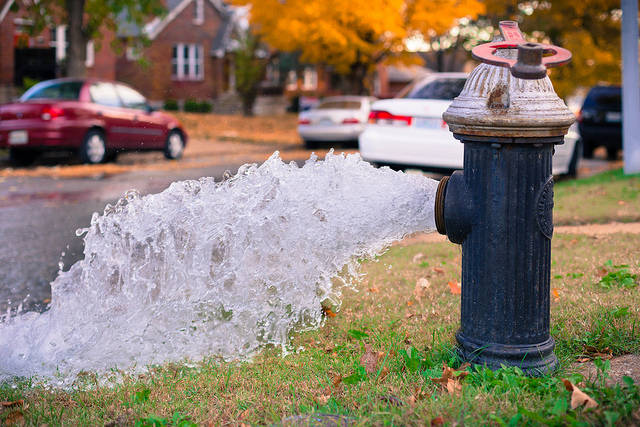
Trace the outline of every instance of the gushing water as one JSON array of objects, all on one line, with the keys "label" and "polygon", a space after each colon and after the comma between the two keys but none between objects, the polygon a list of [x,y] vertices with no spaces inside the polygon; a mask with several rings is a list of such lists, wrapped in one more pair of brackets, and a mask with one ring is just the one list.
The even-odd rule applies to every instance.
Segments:
[{"label": "gushing water", "polygon": [[433,210],[436,182],[421,176],[374,168],[356,155],[327,155],[323,162],[312,156],[303,167],[282,162],[277,152],[262,165],[244,165],[236,176],[217,183],[211,178],[174,183],[162,193],[141,197],[132,189],[114,206],[107,206],[103,215],[94,214],[89,228],[78,231],[85,234],[85,257],[53,281],[51,309],[44,313],[24,313],[17,316],[5,315],[0,327],[0,380],[16,376],[32,376],[72,378],[80,371],[104,371],[110,368],[131,369],[165,361],[219,356],[227,360],[248,358],[267,343],[281,346],[286,354],[290,332],[317,327],[322,323],[321,302],[339,305],[341,287],[358,277],[357,260],[381,254],[389,244],[415,232],[434,228]]}]

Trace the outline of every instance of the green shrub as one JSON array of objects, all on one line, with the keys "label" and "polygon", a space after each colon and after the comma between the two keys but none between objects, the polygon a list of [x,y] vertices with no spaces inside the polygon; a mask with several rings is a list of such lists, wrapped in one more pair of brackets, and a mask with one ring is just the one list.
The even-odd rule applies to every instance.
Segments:
[{"label": "green shrub", "polygon": [[185,101],[184,107],[184,111],[189,112],[206,113],[211,112],[212,108],[211,104],[205,101],[200,101],[189,99]]},{"label": "green shrub", "polygon": [[179,106],[177,100],[173,99],[166,99],[164,103],[163,109],[169,111],[177,111],[179,110]]}]

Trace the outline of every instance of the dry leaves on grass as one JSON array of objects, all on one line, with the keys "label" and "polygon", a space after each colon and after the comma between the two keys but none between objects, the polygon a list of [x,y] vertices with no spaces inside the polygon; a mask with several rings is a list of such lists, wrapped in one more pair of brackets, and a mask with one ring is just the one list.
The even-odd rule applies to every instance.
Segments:
[{"label": "dry leaves on grass", "polygon": [[461,381],[470,373],[464,370],[471,365],[466,363],[460,366],[460,370],[456,370],[447,366],[443,362],[443,369],[441,378],[431,378],[432,382],[438,384],[451,395],[460,396],[462,388]]},{"label": "dry leaves on grass", "polygon": [[573,410],[577,408],[582,406],[586,409],[596,408],[599,404],[567,379],[562,379],[566,389],[571,392],[571,409]]},{"label": "dry leaves on grass", "polygon": [[554,299],[554,301],[559,301],[560,299],[559,293],[557,288],[555,286],[552,291]]},{"label": "dry leaves on grass", "polygon": [[[379,366],[380,362],[384,360],[385,352],[379,351],[373,351],[370,344],[365,344],[365,352],[360,358],[360,363],[365,369],[367,375],[377,374],[379,370]],[[383,366],[378,376],[378,380],[381,381],[385,379],[389,372],[389,368],[387,366]]]},{"label": "dry leaves on grass", "polygon": [[[23,426],[27,423],[24,419],[24,411],[30,406],[25,403],[23,399],[18,400],[9,402],[2,402],[0,408],[3,412],[5,409],[9,410],[13,410],[5,417],[4,424],[6,426]],[[19,410],[16,408],[20,408]]]},{"label": "dry leaves on grass", "polygon": [[584,363],[590,361],[597,358],[600,358],[604,360],[608,360],[613,358],[613,354],[611,348],[607,347],[603,349],[599,349],[594,346],[588,345],[583,345],[583,354],[577,358],[577,362]]},{"label": "dry leaves on grass", "polygon": [[427,296],[427,291],[430,286],[430,285],[429,281],[425,278],[419,278],[414,289],[412,292],[416,299],[420,300],[422,298]]},{"label": "dry leaves on grass", "polygon": [[453,294],[461,294],[461,288],[460,283],[456,280],[454,279],[453,281],[449,281],[448,284],[448,285],[450,288],[450,292]]}]

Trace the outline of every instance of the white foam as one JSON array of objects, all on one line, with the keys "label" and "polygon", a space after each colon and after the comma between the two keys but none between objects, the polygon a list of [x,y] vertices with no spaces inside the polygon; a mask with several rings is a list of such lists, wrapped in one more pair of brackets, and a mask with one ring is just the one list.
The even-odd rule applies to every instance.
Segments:
[{"label": "white foam", "polygon": [[421,176],[374,168],[356,155],[327,155],[323,162],[312,156],[303,167],[282,162],[277,152],[262,165],[244,165],[237,175],[219,183],[209,178],[174,183],[162,193],[141,197],[133,189],[115,206],[107,206],[103,215],[95,214],[85,233],[85,258],[58,276],[52,284],[52,308],[43,314],[28,313],[6,318],[0,325],[0,379],[29,376],[73,378],[80,371],[103,372],[111,368],[130,369],[164,361],[219,356],[227,360],[248,358],[266,344],[280,346],[286,354],[290,332],[322,325],[321,302],[340,305],[340,287],[358,277],[358,259],[372,257],[383,252],[390,244],[414,232],[434,229],[433,208],[437,182]]}]

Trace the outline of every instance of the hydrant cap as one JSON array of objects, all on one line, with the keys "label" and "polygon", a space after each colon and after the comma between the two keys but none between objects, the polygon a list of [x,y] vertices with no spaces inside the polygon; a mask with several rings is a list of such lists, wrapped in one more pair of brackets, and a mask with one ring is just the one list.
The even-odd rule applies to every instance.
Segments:
[{"label": "hydrant cap", "polygon": [[[546,72],[541,72],[542,78],[525,79],[514,77],[508,68],[482,63],[473,70],[459,96],[455,98],[443,116],[451,131],[458,134],[478,136],[529,138],[560,137],[566,134],[569,127],[575,122],[575,116],[557,95]],[[510,59],[516,59],[519,52],[515,49],[503,49],[496,52],[495,56]]]}]

